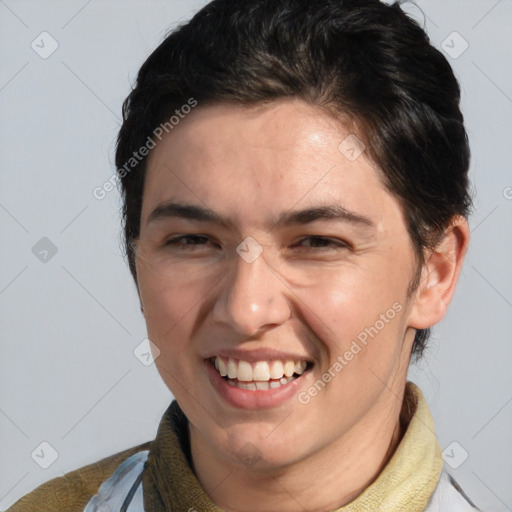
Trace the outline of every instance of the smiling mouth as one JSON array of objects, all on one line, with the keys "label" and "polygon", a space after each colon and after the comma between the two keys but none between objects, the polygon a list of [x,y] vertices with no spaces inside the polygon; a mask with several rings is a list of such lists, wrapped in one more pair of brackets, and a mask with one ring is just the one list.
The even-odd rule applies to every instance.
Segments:
[{"label": "smiling mouth", "polygon": [[219,373],[230,386],[252,391],[274,389],[285,385],[299,378],[314,365],[313,363],[303,360],[296,361],[290,360],[280,360],[249,362],[232,358],[226,358],[217,356],[209,359],[210,363]]}]

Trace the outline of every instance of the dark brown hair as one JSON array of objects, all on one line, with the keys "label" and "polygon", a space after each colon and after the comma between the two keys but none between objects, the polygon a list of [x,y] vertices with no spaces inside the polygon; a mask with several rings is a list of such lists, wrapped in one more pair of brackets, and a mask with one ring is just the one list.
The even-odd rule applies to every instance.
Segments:
[{"label": "dark brown hair", "polygon": [[[135,86],[123,104],[123,123],[118,136],[116,158],[123,198],[123,217],[125,250],[133,277],[137,280],[132,243],[139,235],[146,157],[126,173],[126,163],[138,149],[144,146],[157,128],[192,98],[201,106],[223,102],[249,105],[296,96],[337,116],[351,119],[372,160],[382,172],[383,183],[400,202],[419,266],[408,291],[413,293],[418,287],[424,248],[433,249],[456,214],[468,217],[472,204],[468,188],[469,146],[459,105],[461,91],[447,59],[431,45],[425,31],[402,11],[398,2],[390,6],[376,0],[214,0],[201,9],[191,20],[171,32],[143,64],[138,74]],[[430,334],[430,329],[416,331],[412,355],[419,359]]]}]

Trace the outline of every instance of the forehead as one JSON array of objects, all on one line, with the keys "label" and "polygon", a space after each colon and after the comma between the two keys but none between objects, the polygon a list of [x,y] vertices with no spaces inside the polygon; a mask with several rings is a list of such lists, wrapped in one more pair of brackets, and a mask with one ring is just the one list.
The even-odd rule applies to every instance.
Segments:
[{"label": "forehead", "polygon": [[337,203],[350,210],[356,210],[363,215],[376,215],[398,205],[381,183],[379,171],[366,156],[361,142],[347,127],[319,108],[297,99],[285,99],[262,105],[251,106],[225,105],[199,106],[159,141],[149,156],[144,196],[142,221],[157,204],[173,199],[203,204],[217,211],[221,210],[250,217],[262,210],[279,212],[291,209],[296,203],[303,207],[320,203]]},{"label": "forehead", "polygon": [[186,145],[188,151],[187,159],[195,155],[207,157],[212,164],[218,161],[226,161],[248,153],[252,154],[253,162],[271,156],[274,163],[295,163],[298,158],[306,158],[310,161],[325,162],[334,154],[338,161],[339,144],[348,136],[356,137],[349,128],[331,114],[317,106],[309,104],[297,98],[277,100],[269,103],[252,105],[216,104],[196,108],[168,133],[152,152],[149,166],[158,162],[165,152],[178,149],[180,145]]}]

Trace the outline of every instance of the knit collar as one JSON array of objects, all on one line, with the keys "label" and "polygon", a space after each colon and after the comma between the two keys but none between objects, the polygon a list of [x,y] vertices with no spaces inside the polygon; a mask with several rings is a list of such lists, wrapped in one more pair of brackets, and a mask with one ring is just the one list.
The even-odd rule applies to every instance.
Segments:
[{"label": "knit collar", "polygon": [[[406,430],[393,455],[376,480],[351,502],[332,512],[395,512],[407,510],[409,512],[424,512],[440,478],[443,463],[440,446],[435,435],[433,419],[420,388],[411,382],[407,381],[400,418]],[[165,413],[160,423],[156,438],[152,444],[143,477],[144,501],[145,510],[156,512],[179,512],[190,510],[224,512],[210,500],[191,469],[189,436],[187,419],[177,403],[173,401]]]}]

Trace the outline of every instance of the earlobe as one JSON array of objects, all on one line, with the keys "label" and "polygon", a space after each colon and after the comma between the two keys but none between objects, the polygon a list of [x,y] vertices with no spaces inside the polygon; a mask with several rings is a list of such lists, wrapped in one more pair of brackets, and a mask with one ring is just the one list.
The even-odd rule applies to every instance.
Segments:
[{"label": "earlobe", "polygon": [[442,238],[434,250],[426,252],[426,260],[422,270],[420,283],[416,292],[408,324],[415,329],[425,329],[436,324],[445,316],[448,307],[453,297],[464,259],[469,243],[469,228],[466,218],[456,216],[450,226],[446,229]]}]

